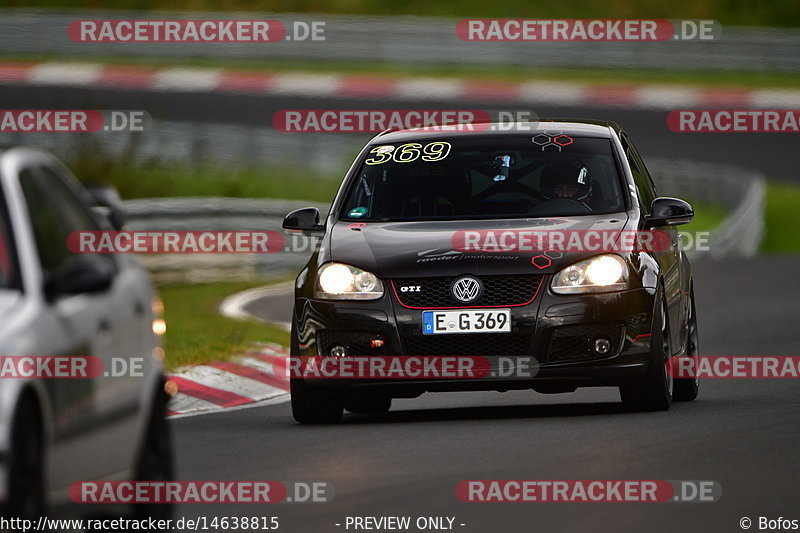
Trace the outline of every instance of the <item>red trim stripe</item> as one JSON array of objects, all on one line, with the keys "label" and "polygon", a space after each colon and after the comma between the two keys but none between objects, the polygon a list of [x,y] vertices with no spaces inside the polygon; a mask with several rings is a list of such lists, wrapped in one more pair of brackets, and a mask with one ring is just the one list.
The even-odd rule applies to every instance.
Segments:
[{"label": "red trim stripe", "polygon": [[461,306],[437,307],[416,307],[405,305],[400,298],[395,287],[394,280],[390,280],[395,297],[400,305],[408,309],[427,310],[463,309],[480,309],[499,308],[518,307],[528,305],[535,301],[538,294],[542,286],[546,280],[544,275],[542,275],[542,279],[539,284],[532,298],[528,301],[523,303],[517,304],[500,305],[490,306],[467,305]]},{"label": "red trim stripe", "polygon": [[261,352],[248,352],[244,355],[250,356],[261,359],[272,364],[285,366],[288,355],[278,355],[268,354]]},{"label": "red trim stripe", "polygon": [[168,379],[174,381],[178,386],[178,391],[188,396],[206,401],[222,407],[230,407],[253,402],[253,399],[230,392],[206,386],[179,376],[169,376]]},{"label": "red trim stripe", "polygon": [[287,380],[289,375],[288,366],[288,356],[278,356],[254,352],[256,353],[249,353],[246,355],[260,359],[274,366],[275,368],[275,374],[282,376],[287,376]]},{"label": "red trim stripe", "polygon": [[28,79],[31,75],[31,71],[35,65],[28,63],[0,63],[0,81],[23,81]]},{"label": "red trim stripe", "polygon": [[146,88],[150,87],[156,70],[152,68],[124,66],[111,66],[103,68],[95,85],[129,88]]},{"label": "red trim stripe", "polygon": [[638,88],[633,86],[609,86],[602,85],[598,86],[588,86],[584,88],[582,103],[587,103],[597,105],[609,104],[616,105],[629,105],[635,101],[636,93]]},{"label": "red trim stripe", "polygon": [[231,71],[223,73],[215,90],[237,92],[260,93],[264,93],[268,91],[273,84],[274,74],[240,71]]},{"label": "red trim stripe", "polygon": [[370,96],[374,97],[389,96],[396,90],[397,82],[396,80],[372,76],[348,76],[341,79],[341,83],[337,92],[337,96]]},{"label": "red trim stripe", "polygon": [[464,98],[479,100],[503,100],[501,101],[513,100],[518,97],[521,84],[510,82],[494,82],[477,80],[479,81],[465,81],[463,85],[463,90],[462,94]]},{"label": "red trim stripe", "polygon": [[273,375],[248,366],[230,362],[214,362],[207,365],[238,376],[254,380],[263,383],[267,385],[285,390],[289,390],[288,381],[280,378],[280,373]]},{"label": "red trim stripe", "polygon": [[[392,97],[403,78],[355,75],[351,76],[338,76],[339,87],[334,96],[343,97]],[[580,91],[579,103],[590,105],[604,105],[646,107],[638,104],[638,91],[649,88],[648,84],[639,86],[621,85],[588,85],[578,84]],[[133,65],[110,65],[103,66],[98,79],[92,84],[96,86],[142,89],[152,87],[155,73],[162,70]],[[740,88],[725,89],[696,87],[692,89],[692,104],[687,104],[694,107],[745,108],[753,106],[754,90]],[[273,87],[276,74],[268,72],[231,70],[221,73],[220,83],[209,91],[226,92],[269,93]],[[492,101],[514,101],[518,96],[523,83],[469,79],[459,80],[460,93],[463,98]],[[0,62],[0,83],[21,84],[28,82],[35,66],[51,63]]]},{"label": "red trim stripe", "polygon": [[752,101],[752,94],[750,90],[742,89],[699,89],[697,92],[697,109],[706,106],[712,106],[724,108],[727,107],[747,107],[751,105]]}]

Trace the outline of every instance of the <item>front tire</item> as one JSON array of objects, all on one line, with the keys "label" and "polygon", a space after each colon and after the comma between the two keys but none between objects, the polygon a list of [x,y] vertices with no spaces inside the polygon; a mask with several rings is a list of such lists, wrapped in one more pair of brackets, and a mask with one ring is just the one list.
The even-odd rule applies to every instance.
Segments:
[{"label": "front tire", "polygon": [[[172,440],[166,422],[166,411],[169,398],[165,391],[162,384],[159,388],[157,395],[150,412],[146,428],[146,433],[136,466],[136,480],[141,481],[170,481],[174,480],[173,453]],[[168,503],[138,504],[134,506],[133,513],[137,519],[172,519],[174,512],[174,504]]]},{"label": "front tire", "polygon": [[8,499],[2,510],[1,516],[35,520],[44,515],[44,438],[41,418],[37,403],[29,393],[22,397],[16,411],[12,424],[11,445],[11,458],[8,475]]},{"label": "front tire", "polygon": [[662,411],[667,410],[671,407],[673,392],[673,380],[671,373],[667,372],[667,366],[670,362],[671,352],[669,345],[669,323],[665,298],[662,293],[658,300],[657,310],[654,316],[651,332],[650,358],[646,375],[635,382],[619,387],[622,402],[627,408],[638,411]]},{"label": "front tire", "polygon": [[310,387],[300,378],[290,378],[290,387],[293,418],[298,422],[308,424],[327,424],[339,422],[342,418],[344,405],[344,398],[340,395],[321,387]]}]

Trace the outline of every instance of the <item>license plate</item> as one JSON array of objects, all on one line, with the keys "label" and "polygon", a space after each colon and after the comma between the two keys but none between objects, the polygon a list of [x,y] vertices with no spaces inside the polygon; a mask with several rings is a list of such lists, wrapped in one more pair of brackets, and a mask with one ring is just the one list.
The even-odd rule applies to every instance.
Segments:
[{"label": "license plate", "polygon": [[480,310],[467,310],[429,311],[423,311],[423,334],[479,333],[507,333],[511,331],[510,309]]}]

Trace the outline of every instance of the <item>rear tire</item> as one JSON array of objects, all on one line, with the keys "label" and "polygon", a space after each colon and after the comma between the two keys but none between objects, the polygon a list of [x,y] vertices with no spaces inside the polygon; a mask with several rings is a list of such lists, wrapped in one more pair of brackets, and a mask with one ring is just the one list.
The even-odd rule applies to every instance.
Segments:
[{"label": "rear tire", "polygon": [[665,299],[662,293],[659,299],[651,330],[651,343],[650,358],[646,374],[637,381],[627,385],[619,387],[622,403],[629,409],[637,411],[659,411],[668,410],[672,404],[673,386],[673,380],[666,367],[671,356],[669,344],[669,324]]},{"label": "rear tire", "polygon": [[293,418],[298,422],[308,424],[326,424],[339,422],[343,414],[344,400],[343,396],[322,387],[310,387],[300,378],[290,378],[290,387]]},{"label": "rear tire", "polygon": [[697,359],[699,352],[699,339],[695,304],[693,290],[693,288],[690,293],[690,297],[689,316],[687,322],[688,326],[686,356],[693,358],[693,368],[695,371],[695,377],[691,378],[677,378],[675,381],[673,397],[675,401],[692,401],[697,397],[699,390],[699,379],[696,374],[698,366]]}]

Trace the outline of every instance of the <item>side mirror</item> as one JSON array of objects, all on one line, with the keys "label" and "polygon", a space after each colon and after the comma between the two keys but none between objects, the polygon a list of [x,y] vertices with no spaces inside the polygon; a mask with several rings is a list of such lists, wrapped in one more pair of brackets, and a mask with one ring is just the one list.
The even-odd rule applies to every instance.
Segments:
[{"label": "side mirror", "polygon": [[121,230],[125,223],[125,215],[122,201],[117,191],[114,187],[102,185],[88,185],[86,188],[94,205],[92,209],[108,220],[115,230]]},{"label": "side mirror", "polygon": [[60,295],[68,294],[91,293],[106,291],[112,284],[114,276],[114,267],[108,257],[92,255],[74,255],[66,263],[54,273],[46,283],[45,292],[47,298],[51,300]]},{"label": "side mirror", "polygon": [[678,198],[666,197],[661,197],[654,199],[651,208],[651,213],[645,220],[645,227],[672,226],[685,224],[692,221],[694,213],[690,204]]},{"label": "side mirror", "polygon": [[319,223],[320,219],[320,212],[318,208],[314,207],[306,207],[290,212],[285,218],[282,225],[284,229],[290,231],[313,232],[324,232],[325,227]]}]

